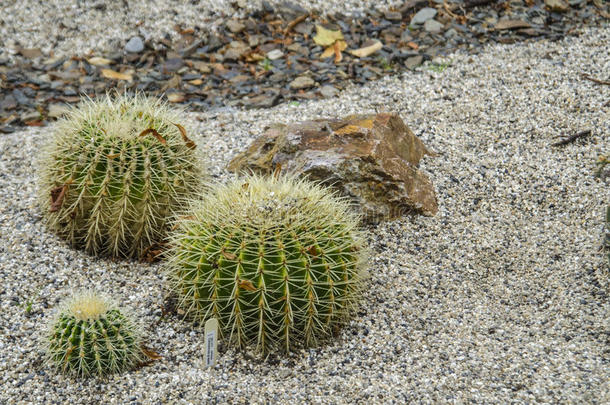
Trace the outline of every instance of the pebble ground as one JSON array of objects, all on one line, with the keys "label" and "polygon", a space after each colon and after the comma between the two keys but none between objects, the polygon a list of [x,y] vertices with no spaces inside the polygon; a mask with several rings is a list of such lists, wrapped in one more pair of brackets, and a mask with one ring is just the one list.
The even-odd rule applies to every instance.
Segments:
[{"label": "pebble ground", "polygon": [[[0,9],[0,48],[14,49],[16,45],[26,48],[41,48],[45,53],[51,50],[70,54],[83,54],[91,50],[102,51],[113,51],[122,47],[127,39],[134,35],[158,39],[166,35],[179,36],[174,26],[179,22],[185,28],[197,27],[212,28],[227,20],[218,18],[218,14],[240,16],[246,14],[248,10],[259,10],[262,6],[262,0],[238,0],[171,1],[165,0],[135,1],[119,0],[115,1],[49,0],[3,0]],[[371,9],[385,10],[402,5],[400,0],[307,0],[293,2],[308,10],[317,10],[321,13],[334,13],[340,11],[346,14],[361,12]],[[271,0],[269,4],[281,4],[283,0]]]},{"label": "pebble ground", "polygon": [[[188,115],[189,136],[208,152],[213,176],[225,178],[224,165],[270,123],[376,111],[396,111],[423,141],[441,156],[422,160],[422,170],[430,176],[438,192],[440,211],[435,217],[409,217],[370,228],[371,279],[358,314],[333,344],[283,357],[260,360],[222,348],[219,363],[212,371],[202,367],[203,332],[174,317],[159,321],[166,282],[160,265],[95,259],[71,248],[46,231],[34,203],[36,154],[54,127],[33,128],[0,137],[0,404],[77,404],[314,403],[327,404],[380,403],[610,403],[610,317],[608,265],[601,251],[603,209],[610,199],[609,187],[593,176],[596,158],[610,151],[610,88],[581,78],[581,72],[607,81],[610,28],[582,29],[581,35],[560,41],[487,46],[479,55],[454,54],[445,70],[426,64],[413,73],[381,79],[364,87],[351,87],[334,99],[249,111],[225,109]],[[142,321],[150,344],[164,358],[144,368],[104,380],[75,380],[59,375],[44,364],[37,338],[58,303],[74,289],[98,287],[122,302]],[[560,137],[587,129],[592,135],[560,148],[548,146]]]}]

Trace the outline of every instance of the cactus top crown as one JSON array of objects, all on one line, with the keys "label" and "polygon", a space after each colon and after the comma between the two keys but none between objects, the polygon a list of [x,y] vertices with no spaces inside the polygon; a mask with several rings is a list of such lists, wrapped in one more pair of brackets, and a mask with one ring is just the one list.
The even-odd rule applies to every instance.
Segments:
[{"label": "cactus top crown", "polygon": [[331,193],[327,189],[307,180],[300,180],[293,176],[285,175],[277,177],[265,177],[250,175],[241,179],[216,188],[216,192],[207,196],[203,201],[198,201],[194,211],[197,222],[201,220],[217,220],[227,225],[240,225],[247,222],[257,229],[278,229],[288,226],[292,229],[309,223],[322,224],[340,223],[352,230],[357,228],[358,218],[350,209],[346,200]]},{"label": "cactus top crown", "polygon": [[180,119],[179,114],[160,100],[146,97],[140,95],[130,96],[125,95],[114,98],[108,95],[104,98],[84,101],[76,108],[72,109],[70,114],[64,119],[58,122],[58,133],[69,134],[76,130],[81,131],[83,136],[90,136],[92,140],[100,135],[107,139],[117,138],[122,139],[138,139],[144,142],[151,142],[155,140],[152,136],[140,137],[143,131],[153,128],[162,133],[166,138],[166,142],[182,142],[180,130],[177,126],[171,127],[171,123],[178,123]]},{"label": "cactus top crown", "polygon": [[110,309],[109,303],[98,295],[91,293],[85,293],[75,297],[68,305],[69,313],[77,319],[86,321],[99,319],[103,315]]}]

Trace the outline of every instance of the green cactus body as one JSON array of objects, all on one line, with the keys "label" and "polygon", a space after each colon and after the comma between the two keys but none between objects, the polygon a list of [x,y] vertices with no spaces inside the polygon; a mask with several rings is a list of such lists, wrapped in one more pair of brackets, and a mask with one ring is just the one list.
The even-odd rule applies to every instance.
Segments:
[{"label": "green cactus body", "polygon": [[187,138],[184,129],[176,123],[181,119],[176,113],[157,101],[139,97],[122,96],[115,99],[108,97],[100,101],[85,101],[58,124],[53,137],[40,164],[40,199],[43,212],[50,228],[69,241],[73,246],[83,248],[93,254],[139,258],[152,246],[162,241],[165,236],[167,219],[183,206],[185,198],[201,187],[202,171],[194,149],[194,143]]},{"label": "green cactus body", "polygon": [[358,299],[363,272],[364,250],[361,235],[357,228],[358,218],[350,212],[348,204],[318,185],[291,177],[265,178],[251,176],[227,185],[221,185],[191,207],[191,215],[178,221],[178,228],[172,237],[167,266],[181,307],[197,321],[202,322],[212,317],[218,318],[222,336],[230,343],[242,347],[254,345],[259,352],[267,353],[276,347],[289,352],[293,347],[309,347],[332,335],[347,318]]},{"label": "green cactus body", "polygon": [[87,293],[75,297],[60,310],[58,317],[54,320],[47,338],[47,354],[49,362],[67,374],[83,377],[94,375],[100,376],[125,371],[137,364],[142,358],[140,332],[135,323],[126,316],[112,303],[92,293]]}]

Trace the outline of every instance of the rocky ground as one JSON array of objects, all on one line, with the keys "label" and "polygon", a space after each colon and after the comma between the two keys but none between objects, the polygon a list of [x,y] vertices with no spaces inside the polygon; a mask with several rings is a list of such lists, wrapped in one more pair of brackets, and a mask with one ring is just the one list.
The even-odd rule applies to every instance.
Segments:
[{"label": "rocky ground", "polygon": [[[599,0],[526,0],[453,0],[447,1],[410,0],[405,2],[381,2],[374,8],[338,8],[335,2],[329,2],[322,9],[318,3],[240,3],[184,4],[171,8],[164,2],[115,2],[109,5],[103,2],[26,2],[12,2],[0,16],[0,133],[10,133],[20,126],[42,126],[62,115],[65,104],[76,103],[82,94],[94,96],[115,88],[141,91],[160,96],[197,112],[226,107],[267,108],[281,103],[334,97],[351,82],[363,84],[387,75],[397,74],[429,62],[430,69],[443,70],[452,62],[446,55],[459,49],[475,54],[487,42],[509,43],[545,39],[557,40],[575,33],[581,24],[598,25],[610,16],[607,5]],[[334,43],[326,43],[318,37],[320,26],[342,36]],[[113,18],[122,15],[123,22],[117,25]]]},{"label": "rocky ground", "polygon": [[[224,166],[269,124],[380,110],[396,111],[428,147],[440,155],[423,159],[421,169],[433,180],[439,199],[439,211],[434,217],[407,217],[370,228],[368,233],[373,252],[370,264],[371,280],[358,313],[335,342],[319,348],[261,360],[221,347],[219,364],[212,370],[202,368],[203,334],[172,313],[162,318],[166,280],[160,265],[97,259],[72,249],[45,229],[34,203],[36,155],[54,126],[19,128],[0,137],[0,403],[152,404],[173,403],[397,403],[420,402],[610,403],[610,317],[608,264],[602,251],[603,215],[610,196],[607,184],[594,176],[596,159],[610,150],[610,96],[607,21],[595,27],[580,27],[564,39],[485,45],[474,56],[463,50],[445,55],[452,62],[440,70],[428,61],[411,71],[385,76],[361,85],[348,83],[334,98],[284,103],[269,109],[246,109],[230,105],[213,111],[188,113],[185,123],[193,140],[209,154],[211,174],[219,180],[229,175]],[[42,352],[36,339],[58,303],[77,288],[101,288],[131,310],[144,325],[148,345],[164,357],[150,365],[106,380],[73,380],[58,374],[41,361]],[[559,147],[551,145],[587,129],[591,133]]]}]

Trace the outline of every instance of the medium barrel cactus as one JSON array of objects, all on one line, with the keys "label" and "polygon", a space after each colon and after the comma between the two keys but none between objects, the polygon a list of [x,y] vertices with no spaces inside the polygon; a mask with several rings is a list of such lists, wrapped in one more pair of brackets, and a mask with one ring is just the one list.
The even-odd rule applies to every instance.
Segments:
[{"label": "medium barrel cactus", "polygon": [[47,357],[50,363],[67,374],[83,377],[91,375],[101,376],[124,371],[139,363],[143,358],[140,346],[141,341],[140,332],[135,322],[121,312],[114,303],[91,292],[87,292],[76,296],[63,304],[46,337]]},{"label": "medium barrel cactus", "polygon": [[93,254],[140,258],[153,246],[162,242],[165,236],[167,219],[183,206],[185,199],[201,186],[202,170],[195,152],[195,144],[187,137],[185,129],[179,124],[180,115],[159,101],[137,96],[124,95],[113,98],[109,96],[98,101],[86,100],[58,123],[40,163],[40,199],[44,215],[50,228],[69,241],[73,246],[83,248]]},{"label": "medium barrel cactus", "polygon": [[220,185],[192,205],[189,215],[178,219],[176,232],[172,234],[166,262],[180,308],[201,324],[211,317],[217,318],[222,337],[229,343],[240,347],[253,346],[259,352],[266,353],[274,349],[289,351],[296,347],[309,347],[330,336],[344,323],[357,301],[363,275],[364,249],[362,236],[357,227],[358,217],[351,213],[349,204],[315,183],[284,176],[267,178],[250,176],[226,185]]}]

